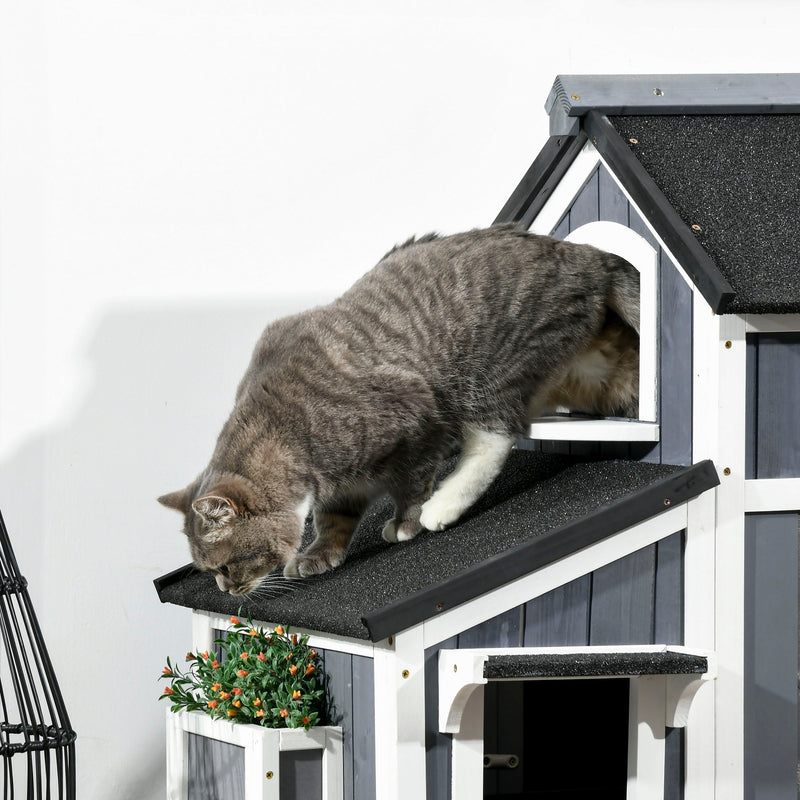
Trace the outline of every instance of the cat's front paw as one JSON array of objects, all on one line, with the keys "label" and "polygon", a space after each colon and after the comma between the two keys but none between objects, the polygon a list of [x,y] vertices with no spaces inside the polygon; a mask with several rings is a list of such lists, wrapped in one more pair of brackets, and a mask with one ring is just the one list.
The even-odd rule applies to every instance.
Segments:
[{"label": "cat's front paw", "polygon": [[285,565],[283,573],[284,577],[289,578],[307,578],[316,575],[321,574],[334,568],[342,562],[343,558],[333,558],[329,555],[322,553],[315,554],[301,553],[296,555]]},{"label": "cat's front paw", "polygon": [[457,502],[454,498],[449,498],[446,493],[436,492],[431,498],[422,505],[420,520],[421,525],[426,529],[432,531],[440,531],[457,521],[463,512],[462,504]]},{"label": "cat's front paw", "polygon": [[382,532],[382,537],[387,541],[393,543],[411,540],[419,533],[422,528],[420,524],[409,521],[402,522],[398,525],[395,519],[390,519],[385,525]]}]

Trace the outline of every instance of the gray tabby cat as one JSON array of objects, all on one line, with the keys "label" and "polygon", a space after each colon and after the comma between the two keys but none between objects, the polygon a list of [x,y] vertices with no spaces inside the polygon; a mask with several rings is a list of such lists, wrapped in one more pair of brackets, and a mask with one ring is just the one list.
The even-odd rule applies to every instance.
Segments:
[{"label": "gray tabby cat", "polygon": [[[220,589],[237,595],[252,592],[273,568],[283,564],[285,577],[308,577],[341,564],[361,514],[377,495],[388,492],[396,506],[382,532],[386,541],[410,540],[423,528],[437,532],[456,522],[495,479],[528,420],[557,405],[591,413],[636,415],[638,386],[638,272],[623,259],[592,248],[499,226],[446,237],[430,235],[395,248],[335,302],[269,324],[260,338],[208,467],[187,488],[159,498],[160,503],[185,513],[185,530],[196,567],[214,573]],[[433,491],[437,468],[456,445],[461,454],[455,470]],[[305,516],[313,507],[316,538],[306,551],[298,554]]]}]

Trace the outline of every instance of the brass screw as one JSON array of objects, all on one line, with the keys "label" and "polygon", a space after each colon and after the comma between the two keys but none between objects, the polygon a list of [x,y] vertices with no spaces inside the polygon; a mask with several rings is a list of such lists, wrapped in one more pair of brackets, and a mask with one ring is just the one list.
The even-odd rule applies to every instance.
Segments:
[{"label": "brass screw", "polygon": [[458,668],[457,664],[454,664],[453,669],[453,670],[455,674],[458,670]]},{"label": "brass screw", "polygon": [[698,232],[702,230],[701,226],[697,224],[694,224],[691,226],[694,231]]},{"label": "brass screw", "polygon": [[269,771],[267,772],[266,773],[266,779],[271,780],[274,776],[274,775],[273,771]]},{"label": "brass screw", "polygon": [[410,675],[410,674],[409,670],[405,669],[404,669],[401,674],[404,679],[407,679]]},{"label": "brass screw", "polygon": [[391,646],[393,645],[393,637],[391,636],[389,636],[387,640],[388,645]]},{"label": "brass screw", "polygon": [[581,97],[577,94],[574,94],[571,96],[573,100],[579,100],[580,98]]},{"label": "brass screw", "polygon": [[728,340],[725,343],[725,348],[727,349],[731,349],[732,347],[732,341]]},{"label": "brass screw", "polygon": [[731,470],[729,467],[725,467],[723,471],[723,474],[726,476],[730,476],[731,474]]},{"label": "brass screw", "polygon": [[635,144],[634,145],[639,143],[639,140],[636,138],[630,138],[629,141],[631,144]]}]

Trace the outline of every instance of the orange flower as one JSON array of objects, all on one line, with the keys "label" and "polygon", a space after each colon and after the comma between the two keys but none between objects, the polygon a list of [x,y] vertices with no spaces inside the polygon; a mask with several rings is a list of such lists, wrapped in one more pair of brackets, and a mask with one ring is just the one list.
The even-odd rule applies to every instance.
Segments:
[{"label": "orange flower", "polygon": [[163,676],[164,675],[173,675],[172,670],[168,667],[164,667],[162,671]]},{"label": "orange flower", "polygon": [[287,709],[282,709],[280,712],[280,716],[283,718],[285,718],[289,713]]},{"label": "orange flower", "polygon": [[241,669],[237,671],[237,675],[240,677],[244,677],[248,675],[249,673],[247,670]]},{"label": "orange flower", "polygon": [[312,648],[309,652],[309,660],[313,660],[313,659],[317,654],[317,652],[313,649]]},{"label": "orange flower", "polygon": [[248,656],[248,653],[244,652],[243,652],[240,657],[244,660],[247,660]]},{"label": "orange flower", "polygon": [[229,709],[227,713],[228,718],[229,717],[234,717],[238,715],[238,712],[234,709]]},{"label": "orange flower", "polygon": [[223,699],[228,699],[232,696],[227,692],[221,692],[220,694],[220,698]]},{"label": "orange flower", "polygon": [[315,671],[315,667],[311,664],[310,664],[306,667],[305,672],[306,676],[307,675]]},{"label": "orange flower", "polygon": [[234,696],[238,696],[242,691],[242,689],[237,687],[232,689],[232,693]]},{"label": "orange flower", "polygon": [[257,717],[262,717],[265,715],[265,711],[262,709],[260,709],[256,714]]},{"label": "orange flower", "polygon": [[259,707],[262,705],[262,700],[259,698],[255,698],[257,699],[253,700],[253,704],[254,706]]},{"label": "orange flower", "polygon": [[252,629],[248,632],[251,637],[259,635],[255,629],[251,628]]},{"label": "orange flower", "polygon": [[212,684],[212,690],[215,691],[219,691],[221,688],[221,684],[219,683],[216,683]]},{"label": "orange flower", "polygon": [[174,693],[174,691],[169,687],[165,687],[164,690],[164,694],[169,695],[175,694]]},{"label": "orange flower", "polygon": [[207,704],[209,708],[214,709],[216,708],[218,704],[218,700],[212,700],[207,703]]},{"label": "orange flower", "polygon": [[290,666],[289,670],[292,675],[296,674],[298,670],[298,666],[294,664]]},{"label": "orange flower", "polygon": [[238,708],[240,708],[242,704],[240,700],[234,700],[232,703],[232,705]]},{"label": "orange flower", "polygon": [[209,652],[207,651],[203,651],[205,652],[201,653],[202,657],[207,660],[208,660],[209,656]]},{"label": "orange flower", "polygon": [[257,657],[260,661],[264,662],[266,661],[266,657],[262,650]]},{"label": "orange flower", "polygon": [[195,660],[195,656],[190,652],[187,652],[186,657],[186,661],[188,661]]},{"label": "orange flower", "polygon": [[230,624],[235,625],[239,624],[239,619],[235,616],[231,616],[230,620]]},{"label": "orange flower", "polygon": [[213,669],[218,669],[220,665],[219,665],[218,661],[214,660],[211,665]]},{"label": "orange flower", "polygon": [[284,635],[284,630],[282,626],[283,625],[279,625],[273,630],[280,635]]},{"label": "orange flower", "polygon": [[310,724],[311,721],[310,720],[307,716],[302,719],[302,723],[303,725],[307,725]]},{"label": "orange flower", "polygon": [[301,691],[299,690],[294,690],[292,696],[292,697],[295,701],[301,697]]},{"label": "orange flower", "polygon": [[298,638],[297,634],[293,634],[291,637],[292,642],[295,646],[298,642]]}]

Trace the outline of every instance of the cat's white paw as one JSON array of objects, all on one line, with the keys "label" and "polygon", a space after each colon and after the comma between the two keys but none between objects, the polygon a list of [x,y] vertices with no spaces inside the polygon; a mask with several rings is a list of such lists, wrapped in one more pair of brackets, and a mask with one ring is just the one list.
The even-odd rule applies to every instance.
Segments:
[{"label": "cat's white paw", "polygon": [[402,523],[398,526],[395,519],[390,519],[385,525],[382,532],[382,537],[387,541],[393,543],[407,541],[413,539],[419,532],[422,527],[407,521]]},{"label": "cat's white paw", "polygon": [[294,558],[284,566],[283,574],[285,578],[298,578],[302,577],[300,573],[296,558]]},{"label": "cat's white paw", "polygon": [[429,531],[440,531],[457,521],[463,512],[462,504],[452,497],[448,497],[446,493],[436,492],[431,498],[422,505],[420,520],[421,525]]},{"label": "cat's white paw", "polygon": [[394,519],[390,519],[385,524],[382,531],[382,537],[386,542],[395,543],[398,541],[397,526]]}]

